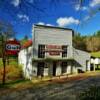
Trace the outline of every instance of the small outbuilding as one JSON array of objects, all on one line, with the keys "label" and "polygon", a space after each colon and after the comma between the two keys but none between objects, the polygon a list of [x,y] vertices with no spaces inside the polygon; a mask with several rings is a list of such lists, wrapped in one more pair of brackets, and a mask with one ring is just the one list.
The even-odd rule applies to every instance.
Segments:
[{"label": "small outbuilding", "polygon": [[91,53],[91,61],[90,59],[91,65],[91,70],[95,70],[94,71],[97,69],[100,69],[100,50],[99,52],[95,52]]}]

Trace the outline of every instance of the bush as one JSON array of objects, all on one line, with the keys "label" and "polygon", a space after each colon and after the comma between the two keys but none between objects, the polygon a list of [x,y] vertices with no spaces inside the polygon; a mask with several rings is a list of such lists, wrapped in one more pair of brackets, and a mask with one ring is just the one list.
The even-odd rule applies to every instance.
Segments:
[{"label": "bush", "polygon": [[[22,77],[22,68],[19,66],[15,67],[17,66],[11,65],[7,65],[6,68],[6,82],[12,81],[15,80],[23,78]],[[1,67],[0,70],[0,83],[2,81],[3,71],[3,67]]]}]

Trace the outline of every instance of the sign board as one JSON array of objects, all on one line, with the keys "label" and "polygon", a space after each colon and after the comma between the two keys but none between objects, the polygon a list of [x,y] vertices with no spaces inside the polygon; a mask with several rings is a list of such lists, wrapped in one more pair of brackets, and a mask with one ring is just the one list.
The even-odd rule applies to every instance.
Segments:
[{"label": "sign board", "polygon": [[56,54],[56,56],[60,55],[60,52],[62,52],[62,46],[56,45],[46,45],[46,50],[49,54],[50,55],[55,56]]},{"label": "sign board", "polygon": [[49,55],[53,55],[51,56],[56,55],[60,55],[60,52],[56,51],[51,51],[50,50]]},{"label": "sign board", "polygon": [[46,45],[46,48],[49,49],[62,49],[62,47],[58,45]]},{"label": "sign board", "polygon": [[12,40],[8,40],[6,43],[6,49],[5,47],[6,51],[6,54],[9,55],[17,55],[19,51],[21,48],[20,42],[14,39]]}]

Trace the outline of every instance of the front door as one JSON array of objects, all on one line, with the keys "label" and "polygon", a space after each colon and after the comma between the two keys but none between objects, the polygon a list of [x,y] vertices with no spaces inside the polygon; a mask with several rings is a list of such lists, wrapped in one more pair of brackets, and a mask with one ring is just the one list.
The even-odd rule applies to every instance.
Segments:
[{"label": "front door", "polygon": [[43,76],[44,74],[44,62],[38,62],[38,68],[37,75],[39,76]]},{"label": "front door", "polygon": [[56,76],[56,64],[57,66],[56,62],[53,62],[53,76]]},{"label": "front door", "polygon": [[62,74],[67,73],[67,62],[62,62]]}]

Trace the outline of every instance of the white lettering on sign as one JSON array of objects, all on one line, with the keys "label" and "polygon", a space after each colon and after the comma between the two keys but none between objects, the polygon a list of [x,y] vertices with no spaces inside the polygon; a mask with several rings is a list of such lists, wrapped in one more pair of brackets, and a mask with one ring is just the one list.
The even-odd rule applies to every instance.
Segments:
[{"label": "white lettering on sign", "polygon": [[62,47],[58,45],[46,45],[46,48],[49,49],[62,49]]},{"label": "white lettering on sign", "polygon": [[14,51],[20,50],[20,45],[18,45],[6,44],[6,50],[16,50]]},{"label": "white lettering on sign", "polygon": [[51,51],[50,50],[49,55],[60,55],[60,52],[56,51]]},{"label": "white lettering on sign", "polygon": [[45,51],[49,53],[49,55],[53,55],[51,56],[56,55],[60,55],[60,52],[62,52],[62,46],[58,45],[46,45],[46,47]]}]

